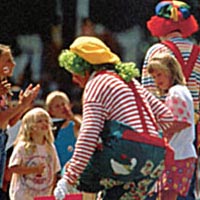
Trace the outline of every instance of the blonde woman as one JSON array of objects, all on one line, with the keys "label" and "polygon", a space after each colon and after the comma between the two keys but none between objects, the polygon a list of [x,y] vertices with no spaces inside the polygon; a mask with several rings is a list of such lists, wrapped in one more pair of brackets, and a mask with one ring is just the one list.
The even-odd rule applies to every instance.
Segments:
[{"label": "blonde woman", "polygon": [[50,117],[47,111],[42,108],[34,108],[26,113],[22,119],[22,123],[19,132],[9,163],[9,167],[13,173],[9,192],[11,200],[18,200],[20,199],[33,200],[34,197],[41,196],[51,195],[55,180],[56,174],[60,169],[58,157],[53,143],[54,139],[52,131],[52,126]]},{"label": "blonde woman", "polygon": [[10,99],[11,91],[11,85],[7,80],[7,79],[12,77],[13,76],[13,72],[15,68],[15,62],[13,57],[12,52],[10,47],[6,45],[0,44],[0,80],[1,84],[0,89],[0,199],[2,199],[2,188],[3,184],[4,172],[6,161],[6,145],[8,138],[7,130],[8,126],[14,126],[26,111],[33,107],[33,103],[34,101],[37,96],[40,89],[40,85],[38,83],[35,87],[31,84],[23,91],[21,90],[18,96],[18,100],[15,102],[17,102],[15,106],[11,105]]},{"label": "blonde woman", "polygon": [[161,186],[161,200],[176,200],[178,196],[187,196],[187,195],[195,168],[195,164],[197,156],[193,142],[195,141],[194,114],[193,100],[189,90],[186,86],[186,82],[182,72],[181,67],[177,60],[171,55],[166,53],[162,53],[156,55],[152,58],[147,66],[147,70],[154,80],[157,87],[160,95],[166,95],[165,103],[170,109],[173,112],[177,126],[180,129],[175,132],[168,130],[164,135],[169,141],[169,143],[174,150],[174,164],[166,167],[160,182]]}]

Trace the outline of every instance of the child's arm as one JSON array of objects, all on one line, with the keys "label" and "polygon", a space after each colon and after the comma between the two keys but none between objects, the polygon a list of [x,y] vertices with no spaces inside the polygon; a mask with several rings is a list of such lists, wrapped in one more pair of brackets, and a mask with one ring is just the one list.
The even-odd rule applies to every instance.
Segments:
[{"label": "child's arm", "polygon": [[11,125],[11,126],[15,124],[28,109],[31,108],[33,101],[36,97],[39,91],[40,87],[40,85],[36,85],[35,87],[32,87],[32,85],[29,85],[25,91],[26,92],[22,92],[22,90],[19,95],[19,100],[17,105],[13,107],[11,107],[4,111],[0,112],[0,128],[4,127],[7,123]]},{"label": "child's arm", "polygon": [[53,182],[53,188],[52,193],[53,195],[53,190],[55,189],[56,185],[56,184],[60,179],[61,178],[60,175],[56,174],[54,177]]},{"label": "child's arm", "polygon": [[68,106],[67,105],[66,109],[68,112],[68,114],[70,118],[70,120],[74,122],[75,124],[74,123],[74,127],[73,130],[74,128],[74,132],[76,139],[78,136],[79,130],[82,122],[81,115],[74,114],[71,109],[70,107],[70,110]]},{"label": "child's arm", "polygon": [[164,135],[169,141],[175,133],[178,133],[184,129],[189,127],[190,125],[191,127],[191,124],[187,122],[178,121],[174,121],[171,127],[170,127],[164,131],[163,132]]},{"label": "child's arm", "polygon": [[82,121],[80,116],[74,115],[73,116],[72,120],[73,120],[75,124],[74,127],[74,132],[76,137],[78,137],[78,135]]},{"label": "child's arm", "polygon": [[187,98],[189,99],[189,97],[188,97],[186,98],[183,91],[179,92],[175,87],[170,90],[169,94],[166,98],[165,103],[173,113],[174,117],[173,125],[166,130],[165,129],[164,136],[165,136],[169,139],[176,133],[178,133],[187,128],[191,126],[192,126],[193,109],[194,108],[189,105],[192,105],[192,101],[187,102]]},{"label": "child's arm", "polygon": [[39,164],[39,165],[31,167],[29,166],[23,166],[19,165],[11,166],[9,169],[11,173],[16,173],[21,175],[34,174],[42,174],[44,170],[45,166],[44,164]]}]

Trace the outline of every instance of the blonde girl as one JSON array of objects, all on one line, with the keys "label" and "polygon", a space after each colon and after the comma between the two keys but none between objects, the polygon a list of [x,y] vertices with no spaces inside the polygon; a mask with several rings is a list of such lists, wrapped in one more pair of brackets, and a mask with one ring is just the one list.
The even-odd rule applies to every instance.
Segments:
[{"label": "blonde girl", "polygon": [[[153,57],[148,65],[148,72],[154,79],[160,96],[165,95],[166,95],[170,87],[177,84],[182,85],[186,85],[186,81],[181,68],[180,65],[176,59],[169,54],[165,53],[160,53]],[[162,82],[166,80],[164,79],[167,79],[167,82],[165,83],[169,84],[165,86],[164,87]],[[154,77],[155,71],[159,72],[157,77]]]},{"label": "blonde girl", "polygon": [[160,198],[163,200],[176,200],[178,196],[187,196],[193,174],[195,168],[195,164],[197,156],[194,145],[193,143],[195,139],[194,120],[194,113],[193,100],[189,90],[186,86],[185,78],[184,78],[181,67],[177,60],[171,55],[165,53],[154,55],[150,61],[147,67],[148,72],[153,78],[160,94],[161,95],[166,95],[165,103],[170,109],[173,113],[175,118],[175,122],[179,130],[180,131],[174,132],[170,130],[169,128],[167,132],[164,132],[164,136],[169,140],[169,143],[174,150],[174,164],[171,166],[167,166],[160,180],[159,184],[161,188]]},{"label": "blonde girl", "polygon": [[76,141],[80,127],[81,123],[81,118],[73,113],[71,108],[72,106],[69,98],[66,94],[66,93],[59,91],[54,91],[50,93],[49,93],[46,99],[46,108],[52,118],[56,118],[63,119],[63,122],[60,128],[55,135],[55,143],[54,141],[57,150],[60,161],[60,162],[62,169],[68,160],[72,157],[74,150]]},{"label": "blonde girl", "polygon": [[26,113],[22,119],[22,123],[15,144],[14,149],[9,162],[9,168],[13,174],[11,179],[10,192],[9,190],[11,200],[17,200],[21,199],[32,200],[37,196],[47,196],[52,194],[52,190],[54,185],[56,174],[60,169],[58,157],[53,143],[54,139],[52,131],[52,126],[50,117],[48,113],[42,108],[37,107],[32,109]]}]

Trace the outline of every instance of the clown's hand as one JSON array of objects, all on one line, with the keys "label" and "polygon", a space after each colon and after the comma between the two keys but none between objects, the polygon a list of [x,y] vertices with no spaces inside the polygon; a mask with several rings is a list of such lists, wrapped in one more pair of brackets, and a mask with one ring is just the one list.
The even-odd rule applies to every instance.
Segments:
[{"label": "clown's hand", "polygon": [[61,178],[57,183],[56,188],[54,190],[54,195],[56,199],[57,200],[63,200],[65,198],[66,194],[70,193],[69,192],[68,187],[68,185],[65,179],[63,178]]}]

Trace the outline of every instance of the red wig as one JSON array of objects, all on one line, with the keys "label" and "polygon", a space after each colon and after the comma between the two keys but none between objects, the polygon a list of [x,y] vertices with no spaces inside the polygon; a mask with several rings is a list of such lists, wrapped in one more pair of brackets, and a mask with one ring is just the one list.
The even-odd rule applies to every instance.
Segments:
[{"label": "red wig", "polygon": [[[156,15],[152,17],[151,18],[147,23],[147,27],[153,36],[158,37],[162,37],[174,31],[179,31],[182,35],[185,38],[190,36],[194,33],[198,31],[198,24],[194,16],[189,13],[189,7],[186,3],[178,1],[161,1],[156,7]],[[179,4],[182,3],[181,5]]]}]

